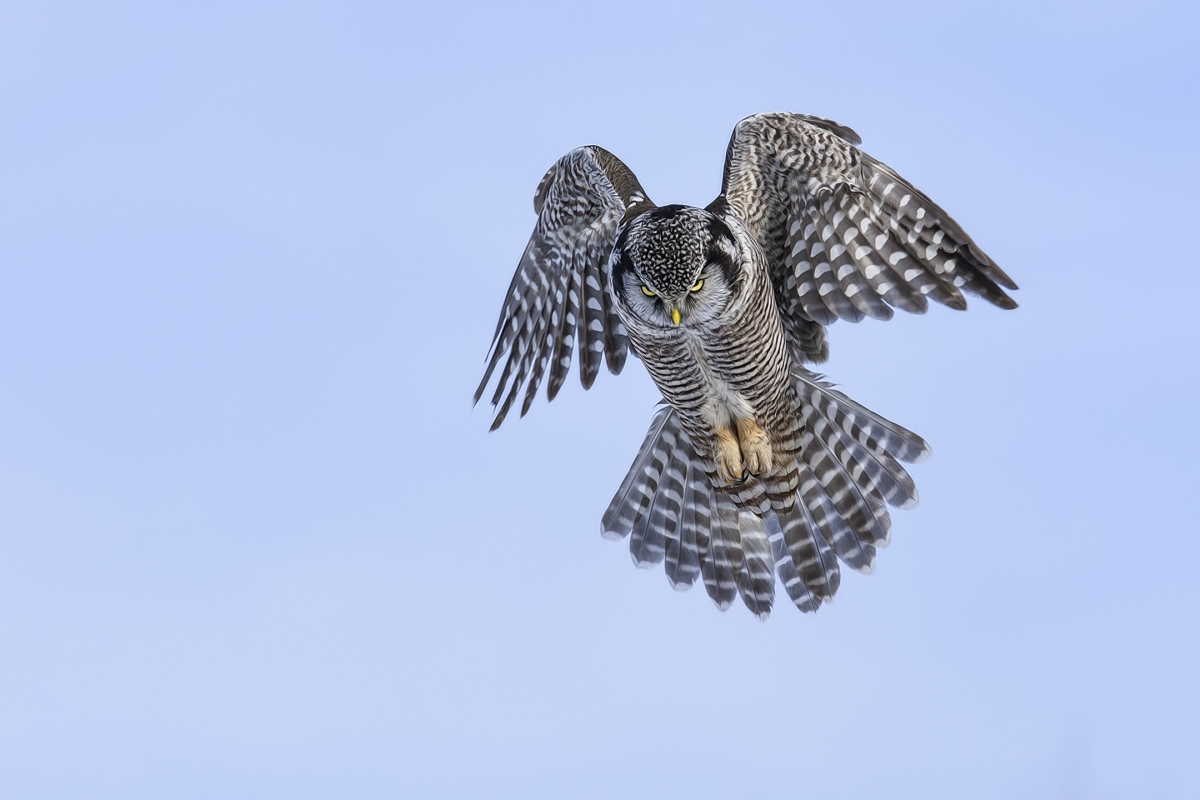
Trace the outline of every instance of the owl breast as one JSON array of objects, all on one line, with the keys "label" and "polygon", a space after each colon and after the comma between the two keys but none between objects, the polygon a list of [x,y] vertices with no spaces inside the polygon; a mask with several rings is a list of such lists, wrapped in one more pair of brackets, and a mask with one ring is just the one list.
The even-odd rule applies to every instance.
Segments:
[{"label": "owl breast", "polygon": [[758,428],[770,444],[771,462],[758,474],[761,479],[793,471],[799,406],[790,379],[791,362],[762,251],[735,221],[731,227],[738,238],[742,255],[738,282],[720,315],[701,324],[684,323],[677,327],[646,326],[633,319],[626,322],[632,344],[666,399],[678,412],[682,423],[697,451],[717,474],[723,439],[728,447],[730,438],[742,448]]}]

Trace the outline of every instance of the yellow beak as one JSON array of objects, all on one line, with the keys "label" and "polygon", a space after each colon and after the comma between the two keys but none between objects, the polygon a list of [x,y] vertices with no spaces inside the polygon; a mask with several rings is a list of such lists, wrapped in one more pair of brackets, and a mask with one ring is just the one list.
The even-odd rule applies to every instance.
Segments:
[{"label": "yellow beak", "polygon": [[679,325],[681,318],[680,311],[676,308],[672,308],[671,315],[673,321],[675,325]]}]

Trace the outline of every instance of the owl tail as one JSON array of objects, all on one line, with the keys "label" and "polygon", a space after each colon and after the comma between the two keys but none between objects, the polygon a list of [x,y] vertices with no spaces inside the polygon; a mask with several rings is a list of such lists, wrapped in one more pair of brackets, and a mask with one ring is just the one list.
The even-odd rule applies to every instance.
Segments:
[{"label": "owl tail", "polygon": [[891,530],[887,505],[908,509],[917,503],[917,489],[899,461],[916,463],[930,456],[929,446],[918,436],[859,405],[810,372],[798,369],[794,374],[803,430],[796,450],[799,478],[796,501],[791,507],[764,515],[739,508],[728,491],[712,486],[704,461],[698,457],[673,408],[664,404],[657,411],[640,450],[601,522],[605,538],[629,538],[633,562],[644,569],[663,562],[669,583],[676,589],[687,590],[701,576],[708,594],[722,611],[728,608],[739,593],[747,607],[762,620],[768,618],[774,599],[776,573],[794,604],[803,611],[813,611],[834,595],[840,582],[838,559],[867,574],[873,569],[876,548],[887,544]]}]

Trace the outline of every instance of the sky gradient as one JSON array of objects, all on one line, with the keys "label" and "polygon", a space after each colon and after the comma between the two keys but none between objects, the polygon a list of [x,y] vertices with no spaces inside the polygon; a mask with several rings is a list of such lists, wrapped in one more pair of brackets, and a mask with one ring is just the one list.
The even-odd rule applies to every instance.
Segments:
[{"label": "sky gradient", "polygon": [[[747,3],[730,19],[728,3],[480,4],[42,3],[0,5],[0,568],[0,795],[6,798],[651,797],[1187,798],[1200,796],[1200,591],[1196,508],[1200,346],[1198,253],[1200,13],[1183,3]],[[926,437],[935,455],[912,469],[922,505],[894,515],[892,543],[869,578],[848,571],[835,602],[810,616],[781,603],[764,625],[739,603],[722,615],[700,589],[674,593],[660,570],[634,570],[625,545],[601,540],[599,519],[640,444],[658,394],[638,361],[583,393],[573,372],[558,399],[488,435],[489,409],[470,406],[506,287],[534,223],[531,194],[547,167],[573,146],[597,142],[624,159],[656,202],[704,205],[716,195],[727,136],[742,116],[771,109],[817,114],[856,128],[865,148],[942,204],[1021,287],[1013,313],[984,306],[833,327],[826,374],[854,398]]]}]

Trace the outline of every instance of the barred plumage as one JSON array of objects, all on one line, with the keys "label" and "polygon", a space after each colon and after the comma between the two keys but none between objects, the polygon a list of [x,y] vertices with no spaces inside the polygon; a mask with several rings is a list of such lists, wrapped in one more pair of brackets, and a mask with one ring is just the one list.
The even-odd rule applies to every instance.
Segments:
[{"label": "barred plumage", "polygon": [[886,166],[859,150],[855,132],[827,120],[795,114],[759,114],[737,124],[727,152],[721,195],[705,208],[653,205],[628,167],[599,146],[582,147],[561,158],[540,182],[534,201],[539,220],[509,290],[477,401],[503,360],[493,399],[498,427],[524,387],[523,416],[544,378],[552,400],[565,379],[578,338],[581,381],[589,388],[604,357],[611,372],[621,372],[629,345],[642,359],[665,399],[602,522],[605,536],[630,538],[630,553],[638,567],[662,564],[672,587],[687,589],[699,579],[722,610],[738,595],[754,614],[766,619],[775,600],[775,575],[796,607],[810,612],[832,597],[840,584],[839,560],[860,571],[871,572],[877,549],[890,540],[889,506],[907,509],[918,502],[914,483],[902,465],[927,458],[930,448],[920,437],[855,403],[802,365],[828,358],[824,327],[838,319],[890,319],[895,308],[922,314],[931,298],[952,308],[965,309],[964,289],[1006,309],[1016,305],[1003,290],[1017,287],[943,210]]}]

